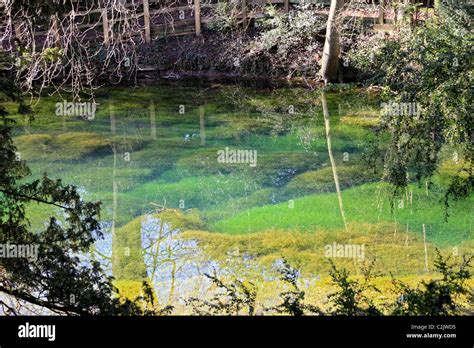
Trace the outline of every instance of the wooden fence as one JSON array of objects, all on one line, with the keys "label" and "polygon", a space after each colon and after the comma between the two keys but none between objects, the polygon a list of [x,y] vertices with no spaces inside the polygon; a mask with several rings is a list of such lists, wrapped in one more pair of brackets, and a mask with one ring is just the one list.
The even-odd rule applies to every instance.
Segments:
[{"label": "wooden fence", "polygon": [[[212,10],[217,8],[218,3],[202,2],[204,0],[187,0],[192,2],[185,6],[176,6],[168,8],[150,10],[150,4],[156,3],[160,0],[135,0],[134,3],[143,5],[143,12],[137,16],[144,18],[144,28],[145,40],[148,44],[152,40],[151,33],[166,33],[167,36],[176,36],[193,34],[200,36],[204,25],[208,25],[214,21],[213,16],[202,16],[203,10]],[[266,16],[261,6],[270,5],[275,5],[280,11],[289,12],[291,5],[299,5],[318,4],[324,7],[329,7],[331,0],[236,0],[240,2],[240,13],[238,17],[243,25],[246,26],[249,20]],[[368,8],[379,11],[375,17],[362,17],[366,20],[370,20],[375,23],[383,24],[385,12],[382,7],[386,5],[393,0],[356,0],[355,5],[361,8]],[[189,18],[180,19],[172,22],[173,30],[166,32],[167,24],[154,24],[151,19],[153,16],[166,14],[170,15],[177,12],[184,12],[186,11],[190,12]],[[105,10],[102,15],[102,24],[105,32],[112,23],[108,19]],[[250,9],[260,5],[260,11],[251,11]],[[105,36],[103,40],[108,40]],[[352,0],[353,5],[355,0]],[[183,30],[176,30],[177,28]]]},{"label": "wooden fence", "polygon": [[[207,25],[215,20],[212,16],[203,15],[204,11],[208,12],[216,9],[219,4],[208,0],[188,0],[188,5],[153,9],[160,0],[134,0],[132,4],[124,0],[122,2],[124,7],[139,6],[142,10],[135,13],[135,18],[141,21],[143,32],[135,34],[144,35],[145,42],[150,43],[154,38],[162,36],[174,36],[194,34],[198,36],[201,35],[203,25]],[[331,0],[233,0],[240,2],[240,12],[237,16],[241,23],[245,26],[251,19],[263,17],[262,5],[276,5],[279,11],[289,12],[291,5],[312,4],[320,4],[327,7]],[[107,9],[99,9],[76,11],[75,16],[89,16],[93,15],[100,16],[100,19],[91,24],[86,23],[77,25],[78,29],[97,28],[103,27],[98,32],[97,38],[102,38],[106,46],[109,45],[111,29],[118,22],[122,21],[122,18],[109,19]],[[352,0],[351,4],[360,7],[378,11],[375,16],[369,17],[360,16],[367,20],[383,25],[385,13],[383,9],[391,0]],[[158,23],[153,19],[161,15],[168,15],[173,20]],[[39,30],[34,32],[35,37],[46,34],[46,30]],[[180,14],[180,18],[176,19],[176,13]],[[254,10],[260,5],[260,11]]]}]

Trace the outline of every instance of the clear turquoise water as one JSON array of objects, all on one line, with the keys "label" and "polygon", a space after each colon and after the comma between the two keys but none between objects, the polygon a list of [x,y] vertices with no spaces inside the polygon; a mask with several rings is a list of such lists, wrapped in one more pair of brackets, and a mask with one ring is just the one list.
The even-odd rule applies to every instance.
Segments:
[{"label": "clear turquoise water", "polygon": [[[72,116],[61,117],[54,114],[57,98],[44,98],[35,108],[37,117],[31,123],[17,129],[17,145],[36,176],[44,172],[80,187],[88,199],[101,200],[103,204],[103,220],[110,223],[113,215],[117,227],[123,226],[137,216],[154,211],[157,205],[182,210],[197,209],[202,218],[202,229],[227,233],[245,233],[274,228],[313,230],[318,227],[339,228],[343,225],[335,191],[334,175],[331,167],[320,93],[296,88],[265,89],[230,85],[215,85],[172,84],[131,89],[117,89],[98,95],[96,116],[92,121]],[[451,236],[441,237],[432,232],[432,237],[440,242],[455,242],[472,236],[472,218],[464,204],[456,208],[463,217],[458,219],[455,212],[451,223],[444,223],[435,187],[431,196],[420,193],[410,209],[399,209],[394,216],[389,210],[388,201],[379,195],[375,185],[382,176],[381,169],[375,173],[367,166],[370,160],[378,112],[378,101],[363,91],[352,91],[326,93],[329,115],[328,122],[332,153],[347,207],[347,220],[365,222],[400,219],[402,224],[419,225],[422,219],[443,232],[450,231]],[[247,163],[218,163],[218,153],[226,150],[248,150],[256,153],[256,166]],[[304,206],[322,203],[321,211],[295,210],[282,212],[280,207],[306,195]],[[375,206],[380,199],[384,209],[379,213]],[[387,140],[379,137],[381,149]]]},{"label": "clear turquoise water", "polygon": [[[436,176],[430,189],[414,184],[408,188],[406,197],[397,197],[395,209],[391,210],[386,185],[382,184],[382,163],[378,161],[375,169],[369,166],[374,158],[374,148],[382,152],[388,140],[387,136],[376,133],[379,103],[376,98],[361,90],[350,89],[343,91],[326,92],[324,98],[328,108],[327,115],[323,113],[323,98],[320,91],[311,91],[299,88],[260,88],[252,86],[174,83],[133,89],[117,88],[97,94],[97,110],[92,121],[73,116],[56,116],[55,105],[63,100],[56,97],[43,98],[35,107],[35,120],[29,121],[18,115],[15,142],[23,158],[27,160],[34,177],[47,174],[79,187],[85,199],[102,201],[101,219],[107,236],[97,247],[105,266],[119,279],[141,279],[141,265],[145,259],[148,274],[164,287],[170,287],[169,276],[174,263],[161,264],[159,271],[149,265],[154,254],[178,248],[180,252],[173,254],[181,263],[179,277],[190,279],[199,272],[186,255],[200,253],[195,242],[180,243],[175,237],[181,228],[236,235],[272,230],[286,230],[316,233],[320,230],[341,231],[346,224],[397,223],[401,230],[420,236],[425,224],[428,242],[441,247],[457,246],[473,238],[473,197],[452,204],[450,221],[444,222],[442,195],[444,182],[443,175]],[[159,224],[148,215],[164,209],[173,209],[190,217],[178,227],[175,221],[165,221],[163,243],[158,246],[150,242],[158,239]],[[233,150],[252,151],[255,167],[247,156],[239,163],[221,163],[218,153]],[[41,228],[53,212],[33,204],[28,212],[34,228]],[[114,244],[114,253],[128,252],[126,261],[111,262]],[[341,190],[339,196],[336,191],[335,174]],[[204,268],[218,265],[208,259]],[[141,224],[133,225],[138,217],[143,217]],[[449,148],[441,159],[449,159]]]}]

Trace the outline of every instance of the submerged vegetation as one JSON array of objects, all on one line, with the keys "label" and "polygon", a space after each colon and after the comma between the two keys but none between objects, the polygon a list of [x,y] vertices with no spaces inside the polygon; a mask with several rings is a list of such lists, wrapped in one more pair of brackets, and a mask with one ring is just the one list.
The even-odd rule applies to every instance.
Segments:
[{"label": "submerged vegetation", "polygon": [[[274,86],[270,84],[169,81],[137,87],[107,85],[88,96],[83,93],[108,71],[95,76],[87,63],[71,78],[74,85],[64,91],[43,74],[51,67],[68,74],[76,62],[72,59],[68,68],[60,64],[71,51],[49,47],[39,54],[26,51],[18,66],[0,49],[1,146],[0,201],[0,244],[34,244],[40,246],[36,260],[0,258],[0,306],[4,314],[155,315],[183,314],[206,315],[473,315],[472,268],[474,207],[472,93],[471,18],[462,6],[444,4],[419,25],[397,21],[391,33],[366,32],[363,23],[346,21],[333,12],[334,22],[320,15],[321,6],[309,5],[286,14],[271,7],[245,27],[234,5],[219,3],[215,20],[198,40],[178,48],[174,39],[155,40],[143,49],[151,54],[144,61],[166,71],[223,72],[240,76],[298,77],[303,86]],[[109,76],[133,77],[136,60],[125,75],[121,70],[126,60],[144,53],[122,45],[122,37],[96,49],[103,54],[115,54],[116,70]],[[57,105],[68,104],[64,100],[91,100],[91,114],[57,112]],[[329,31],[338,45],[329,49],[336,68],[323,61],[325,43],[330,46]],[[320,86],[314,79],[324,70],[321,81],[353,80],[354,84]],[[34,81],[41,82],[42,97],[34,101],[25,99],[24,90],[38,96]],[[39,65],[38,71],[27,70],[31,61]],[[67,11],[61,4],[47,11]],[[56,45],[75,46],[76,39]],[[228,156],[229,151],[253,156]],[[114,64],[109,56],[106,68]],[[114,7],[112,13],[125,11]]]},{"label": "submerged vegetation", "polygon": [[[394,287],[388,273],[412,286],[423,279],[428,281],[437,275],[429,266],[436,258],[436,248],[458,260],[472,252],[472,196],[452,203],[449,221],[444,220],[443,191],[458,167],[447,154],[430,186],[410,183],[403,199],[397,200],[395,210],[390,207],[390,185],[382,180],[383,162],[371,154],[384,151],[384,143],[373,135],[374,124],[350,122],[353,118],[372,119],[376,102],[373,97],[357,89],[327,93],[331,118],[331,151],[335,159],[347,227],[342,219],[328,151],[322,112],[318,98],[311,108],[307,103],[316,93],[293,99],[295,114],[283,109],[282,90],[253,92],[249,87],[209,91],[205,108],[189,106],[183,116],[161,87],[148,87],[136,92],[132,104],[123,97],[126,90],[116,89],[111,97],[121,101],[113,108],[116,132],[111,131],[109,100],[104,99],[87,134],[82,130],[86,121],[55,119],[43,114],[46,104],[54,105],[54,101],[44,97],[33,121],[15,129],[19,153],[27,160],[36,178],[45,172],[76,184],[85,198],[102,201],[101,219],[106,238],[92,249],[91,255],[112,275],[122,300],[142,298],[143,284],[152,290],[146,310],[174,307],[173,313],[218,314],[242,313],[251,299],[273,310],[254,309],[253,314],[296,314],[277,305],[278,292],[286,293],[286,302],[299,301],[299,290],[282,290],[267,272],[273,273],[275,264],[283,257],[296,267],[308,283],[304,298],[324,314],[331,308],[326,299],[334,288],[330,281],[331,259],[339,272],[344,269],[358,279],[369,262],[374,261],[375,283],[385,295]],[[239,273],[250,279],[233,285],[229,292],[247,291],[234,305],[233,309],[216,307],[217,297],[204,305],[193,299],[198,294],[214,293],[215,281],[226,282]],[[227,147],[257,150],[257,166],[218,163],[216,152]],[[365,246],[361,257],[326,257],[325,248],[333,244]],[[34,230],[42,229],[42,221],[58,211],[29,203],[26,209]],[[158,136],[154,139],[148,108],[150,94],[157,105],[154,122]],[[393,300],[393,294],[379,300],[376,292],[368,289],[367,299],[377,302]],[[239,94],[239,105],[229,107],[228,98]],[[174,93],[186,94],[189,86],[173,86]],[[203,117],[205,121],[205,140],[199,125]],[[23,116],[15,115],[18,124],[24,122]],[[211,276],[207,279],[200,277],[202,270]],[[188,307],[179,302],[189,296]],[[347,108],[352,100],[358,107]],[[211,273],[214,264],[218,269],[216,274]],[[165,132],[171,122],[172,131]],[[60,142],[62,138],[75,141]],[[69,132],[61,132],[64,125]],[[258,289],[256,297],[250,295]]]}]

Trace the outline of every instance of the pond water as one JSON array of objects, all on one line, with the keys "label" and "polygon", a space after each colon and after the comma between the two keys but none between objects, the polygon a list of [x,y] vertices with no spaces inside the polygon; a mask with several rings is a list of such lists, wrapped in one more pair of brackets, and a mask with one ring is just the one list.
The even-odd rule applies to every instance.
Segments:
[{"label": "pond water", "polygon": [[[336,243],[365,245],[365,256],[376,255],[385,267],[407,275],[424,272],[422,240],[423,232],[432,253],[434,247],[461,250],[472,247],[473,231],[472,198],[453,203],[449,222],[444,221],[443,206],[440,200],[452,160],[449,148],[443,153],[441,169],[432,186],[411,184],[404,197],[396,198],[395,208],[391,210],[387,186],[381,182],[383,165],[380,159],[389,137],[376,133],[380,108],[377,98],[362,90],[351,89],[334,92],[311,91],[300,88],[260,88],[237,85],[170,83],[165,85],[141,87],[136,89],[117,88],[96,94],[97,107],[92,117],[57,113],[60,98],[45,97],[35,107],[35,120],[19,117],[14,139],[22,158],[27,160],[35,178],[45,173],[77,186],[86,199],[102,201],[101,218],[106,237],[98,243],[94,252],[125,289],[133,292],[133,284],[147,277],[152,279],[161,302],[168,303],[185,293],[205,293],[206,283],[198,283],[195,277],[214,268],[224,273],[230,259],[246,272],[251,268],[249,259],[271,261],[283,256],[299,259],[310,275],[322,272],[314,261],[324,259],[324,246]],[[28,212],[34,228],[42,228],[50,211],[32,204]],[[291,235],[292,242],[277,240],[284,235]],[[397,248],[405,248],[407,254],[402,256]],[[189,238],[181,239],[180,234],[186,231]],[[411,257],[417,261],[402,261]]]}]

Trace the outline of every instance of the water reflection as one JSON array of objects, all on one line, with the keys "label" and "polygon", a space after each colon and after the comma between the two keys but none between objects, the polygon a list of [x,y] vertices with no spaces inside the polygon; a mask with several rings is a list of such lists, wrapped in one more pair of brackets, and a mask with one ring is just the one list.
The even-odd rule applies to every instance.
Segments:
[{"label": "water reflection", "polygon": [[[447,226],[440,215],[425,213],[440,205],[435,191],[429,195],[412,188],[409,203],[390,213],[383,185],[379,185],[383,164],[378,155],[383,152],[383,141],[377,140],[373,127],[377,118],[374,102],[361,95],[316,92],[260,91],[234,86],[224,86],[217,89],[173,88],[140,89],[133,93],[126,91],[101,102],[96,119],[91,122],[73,119],[50,120],[48,115],[38,115],[39,125],[28,124],[17,143],[37,176],[47,170],[49,175],[84,188],[85,199],[102,201],[102,223],[106,238],[97,243],[91,254],[131,297],[139,295],[141,282],[146,281],[152,285],[160,305],[181,303],[182,298],[207,295],[209,283],[202,273],[216,271],[221,275],[231,277],[248,277],[264,282],[274,281],[274,274],[266,269],[274,260],[288,255],[304,263],[308,273],[301,276],[308,287],[315,287],[312,277],[320,275],[324,243],[360,236],[367,238],[375,230],[371,240],[384,246],[372,249],[374,255],[387,246],[387,265],[394,266],[393,255],[400,255],[400,247],[424,266],[423,248],[418,250],[417,234],[424,224],[431,227],[426,231],[427,242],[444,242],[450,247],[472,238],[472,222],[467,205],[459,206],[452,214],[459,214]],[[217,152],[226,148],[255,150],[258,155],[257,167],[236,163],[218,163]],[[184,238],[183,233],[195,231],[197,238]],[[358,230],[350,229],[356,223],[364,225]],[[31,219],[43,222],[41,214]],[[418,271],[418,262],[408,266]]]},{"label": "water reflection", "polygon": [[347,223],[344,210],[343,203],[337,170],[336,162],[333,155],[332,147],[331,143],[330,126],[330,117],[327,104],[326,95],[324,91],[321,91],[321,100],[323,112],[327,147],[330,161],[337,195],[338,199],[340,213],[346,230],[347,232]]},{"label": "water reflection", "polygon": [[[141,225],[142,249],[148,277],[150,278],[162,300],[169,304],[174,303],[178,299],[176,294],[183,294],[192,293],[196,284],[194,280],[209,270],[209,262],[202,261],[203,256],[196,242],[192,240],[184,240],[179,237],[180,230],[171,226],[171,224],[164,221],[157,216],[150,215],[146,215],[143,220]],[[214,267],[218,266],[214,263]]]}]

